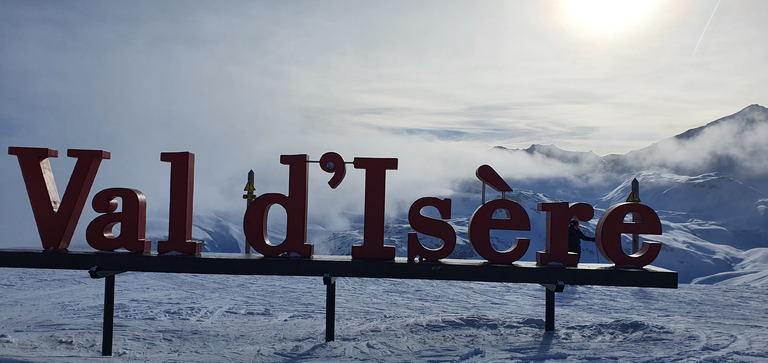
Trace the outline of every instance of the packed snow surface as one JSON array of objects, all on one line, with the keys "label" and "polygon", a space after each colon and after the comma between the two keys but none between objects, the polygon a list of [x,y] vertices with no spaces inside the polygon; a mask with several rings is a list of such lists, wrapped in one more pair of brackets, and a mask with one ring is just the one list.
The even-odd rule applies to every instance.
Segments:
[{"label": "packed snow surface", "polygon": [[113,357],[101,357],[104,280],[92,280],[85,271],[10,269],[0,269],[0,362],[81,362],[85,361],[210,362],[345,361],[650,361],[735,361],[758,362],[768,360],[768,313],[764,306],[764,290],[748,286],[704,285],[682,285],[677,289],[568,286],[556,296],[556,331],[544,332],[544,288],[538,285],[350,278],[337,279],[336,320],[336,341],[325,343],[325,287],[320,278],[259,276],[189,275],[154,273],[125,273],[116,276]]}]

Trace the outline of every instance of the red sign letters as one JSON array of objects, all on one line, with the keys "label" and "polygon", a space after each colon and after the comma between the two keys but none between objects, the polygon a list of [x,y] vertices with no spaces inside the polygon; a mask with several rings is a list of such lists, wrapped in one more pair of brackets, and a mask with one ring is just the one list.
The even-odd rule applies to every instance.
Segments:
[{"label": "red sign letters", "polygon": [[[63,197],[59,197],[54,180],[49,158],[58,156],[58,151],[44,148],[9,147],[9,154],[17,156],[42,244],[44,249],[67,249],[102,160],[111,158],[109,152],[98,150],[68,150],[67,156],[78,158]],[[289,166],[289,194],[268,193],[258,196],[248,207],[244,215],[243,228],[247,242],[255,251],[269,257],[292,253],[309,259],[313,254],[313,245],[307,242],[308,182],[310,160],[306,154],[280,156],[280,163]],[[319,161],[321,170],[334,174],[328,183],[334,189],[345,179],[346,163],[365,172],[364,233],[362,244],[351,246],[352,259],[367,260],[394,260],[396,247],[384,244],[386,171],[398,169],[398,160],[393,158],[355,158],[350,164],[337,153],[325,153]],[[136,253],[150,253],[151,243],[145,238],[146,198],[139,190],[126,188],[109,188],[96,193],[92,201],[93,210],[101,214],[90,222],[86,230],[86,241],[96,250],[111,251],[123,248]],[[654,242],[644,242],[640,251],[629,256],[621,248],[621,234],[661,234],[661,224],[657,215],[650,207],[637,203],[622,203],[609,208],[599,219],[596,230],[596,243],[600,253],[619,267],[642,267],[651,263],[658,255],[662,245]],[[522,258],[531,244],[528,238],[518,238],[507,251],[497,251],[491,244],[491,230],[530,231],[530,219],[525,209],[514,201],[504,198],[489,201],[479,206],[471,217],[468,230],[470,243],[481,257],[494,264],[510,264]],[[187,152],[161,153],[160,161],[170,163],[170,207],[168,240],[158,242],[158,254],[174,252],[192,255],[201,254],[202,242],[192,240],[194,154]],[[408,234],[407,256],[410,261],[419,258],[429,261],[437,261],[450,255],[456,244],[456,232],[446,220],[451,218],[451,200],[424,196],[413,203],[407,216],[413,232]],[[583,203],[538,203],[538,210],[546,213],[546,250],[537,252],[537,263],[541,265],[558,264],[571,267],[578,265],[578,256],[568,251],[567,227],[571,218],[589,222],[594,216],[593,206]],[[276,245],[270,241],[267,231],[268,212],[275,205],[282,207],[287,215],[286,238]],[[503,193],[513,191],[489,165],[478,167],[476,175],[484,183]],[[435,249],[427,248],[419,241],[419,233],[441,239],[442,247]],[[439,213],[440,219],[431,218],[420,213],[427,207],[434,207]],[[120,234],[115,236],[112,228],[120,223]],[[634,215],[633,222],[627,222],[625,216]],[[117,212],[119,198],[123,207]]]}]

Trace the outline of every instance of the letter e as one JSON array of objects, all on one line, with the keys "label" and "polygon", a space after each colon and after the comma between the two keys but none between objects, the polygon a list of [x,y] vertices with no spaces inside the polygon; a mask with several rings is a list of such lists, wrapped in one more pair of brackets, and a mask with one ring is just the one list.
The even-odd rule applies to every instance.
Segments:
[{"label": "letter e", "polygon": [[[658,255],[661,249],[661,244],[657,242],[643,242],[641,249],[636,254],[628,255],[621,249],[621,233],[644,234],[651,234],[658,235],[662,234],[662,226],[657,214],[648,206],[637,203],[620,203],[609,208],[599,220],[596,230],[596,244],[601,253],[618,267],[634,267],[641,268],[651,263]],[[635,213],[635,222],[624,222],[626,216],[631,213]]]},{"label": "letter e", "polygon": [[[492,263],[501,264],[509,264],[520,259],[524,255],[528,248],[531,240],[527,238],[516,238],[514,245],[506,251],[500,252],[495,250],[491,244],[490,237],[490,230],[494,229],[499,230],[511,230],[530,231],[530,221],[526,212],[522,206],[513,201],[505,199],[496,199],[488,202],[480,206],[473,214],[470,220],[468,231],[470,241],[476,252],[482,257]],[[493,213],[498,210],[506,210],[508,218],[499,219],[493,218]]]}]

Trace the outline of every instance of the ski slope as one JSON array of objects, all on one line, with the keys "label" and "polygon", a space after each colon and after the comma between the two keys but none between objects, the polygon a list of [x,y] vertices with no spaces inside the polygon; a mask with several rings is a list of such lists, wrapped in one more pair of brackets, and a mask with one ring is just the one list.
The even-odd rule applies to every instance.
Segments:
[{"label": "ski slope", "polygon": [[102,312],[104,281],[91,279],[85,271],[0,269],[0,312],[0,362],[74,362],[93,361],[116,362],[141,361],[149,362],[406,361],[672,361],[677,360],[758,362],[768,360],[768,312],[763,308],[763,290],[748,286],[682,285],[676,289],[567,286],[556,298],[556,331],[544,332],[544,288],[538,285],[343,278],[337,280],[336,341],[325,343],[325,288],[321,279],[296,277],[187,275],[154,273],[126,273],[116,276],[114,357],[101,357]]}]

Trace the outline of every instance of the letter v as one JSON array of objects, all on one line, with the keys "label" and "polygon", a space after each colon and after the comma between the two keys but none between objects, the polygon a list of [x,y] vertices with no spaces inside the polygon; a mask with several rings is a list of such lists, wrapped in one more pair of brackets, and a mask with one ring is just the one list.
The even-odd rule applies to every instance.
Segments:
[{"label": "letter v", "polygon": [[77,161],[67,186],[62,200],[59,196],[48,157],[58,157],[58,150],[42,148],[9,147],[8,154],[17,156],[41,240],[44,249],[67,249],[70,243],[102,159],[110,159],[110,153],[102,150],[77,150],[69,149],[67,153],[68,157],[76,157]]}]

